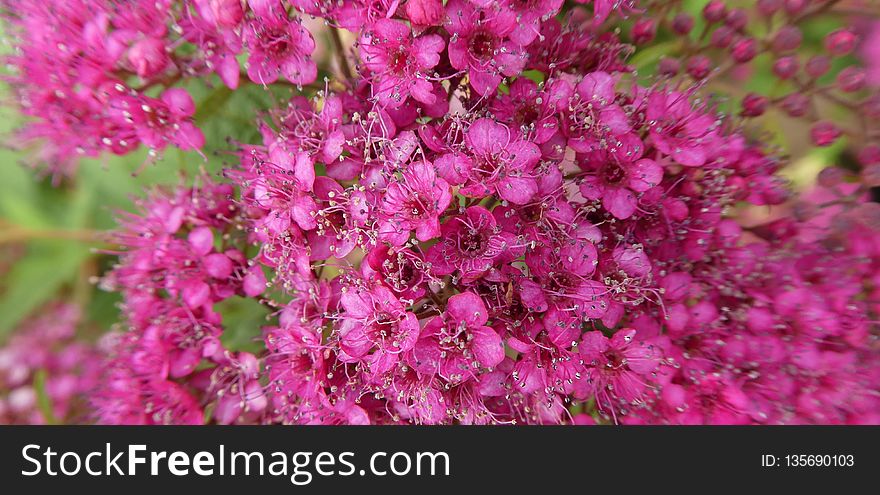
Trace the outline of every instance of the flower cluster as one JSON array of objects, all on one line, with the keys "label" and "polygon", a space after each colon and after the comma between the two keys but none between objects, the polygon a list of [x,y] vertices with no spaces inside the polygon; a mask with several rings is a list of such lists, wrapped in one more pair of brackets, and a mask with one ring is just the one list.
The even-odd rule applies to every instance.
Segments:
[{"label": "flower cluster", "polygon": [[0,350],[0,424],[44,424],[59,421],[85,421],[89,419],[87,404],[89,395],[98,384],[100,352],[91,344],[75,339],[76,328],[81,319],[79,310],[76,306],[65,304],[53,304],[41,314],[23,323],[12,337]]},{"label": "flower cluster", "polygon": [[[297,19],[302,15],[323,18],[335,43],[339,78],[317,90],[303,91],[260,115],[260,142],[240,144],[222,182],[199,176],[196,185],[157,191],[141,202],[139,213],[120,215],[119,262],[103,280],[103,287],[123,293],[125,328],[113,334],[99,389],[91,398],[98,421],[107,423],[506,424],[539,423],[880,423],[880,346],[876,316],[880,308],[880,213],[870,194],[879,183],[880,153],[870,118],[863,118],[857,170],[827,169],[813,193],[794,199],[781,174],[785,158],[751,133],[748,122],[761,116],[770,98],[747,95],[742,116],[726,113],[724,103],[704,96],[713,56],[724,52],[734,66],[752,61],[760,47],[788,54],[797,44],[754,39],[746,13],[712,0],[704,9],[705,32],[686,46],[687,79],[670,59],[661,62],[657,78],[646,84],[627,61],[632,48],[604,25],[625,14],[635,17],[631,35],[637,45],[654,40],[658,23],[686,37],[694,19],[670,9],[651,15],[663,2],[594,0],[589,8],[556,0],[512,1],[463,0],[353,1],[207,0],[148,2],[124,13],[108,8],[103,29],[66,19],[78,32],[27,32],[21,51],[61,36],[74,57],[50,60],[60,80],[27,91],[51,92],[56,88],[110,88],[108,97],[89,89],[71,100],[88,102],[90,124],[46,117],[67,100],[20,94],[40,119],[28,129],[62,147],[98,135],[79,126],[100,123],[158,150],[167,139],[184,148],[194,137],[194,106],[183,90],[174,87],[142,105],[143,92],[106,75],[126,71],[149,83],[216,72],[231,89],[238,83],[237,53],[247,50],[246,77],[263,86],[284,78],[300,86],[316,79],[315,38]],[[223,301],[234,297],[253,298],[272,311],[254,354],[224,345]],[[66,81],[72,63],[84,64],[95,44],[120,39],[119,57],[84,81]],[[758,2],[757,11],[792,18],[772,39],[794,36],[795,23],[828,2]],[[807,107],[814,98],[837,98],[831,87],[818,84],[817,56],[790,75]],[[840,100],[855,112],[878,97],[876,89],[855,65],[837,77],[858,103]],[[823,48],[836,57],[856,50],[855,30],[830,33]],[[18,22],[29,25],[58,14],[57,3],[23,4]],[[843,133],[821,120],[810,131],[817,146],[828,145]],[[14,60],[27,78],[46,71],[47,62],[25,56]],[[773,208],[788,215],[756,222],[752,207]],[[353,43],[350,53],[342,44],[342,30]],[[130,132],[147,121],[148,132]]]},{"label": "flower cluster", "polygon": [[250,82],[266,85],[282,77],[296,85],[314,82],[317,69],[311,56],[316,44],[297,16],[288,14],[278,0],[250,1],[246,7],[240,0],[132,0],[121,3],[111,0],[75,0],[71,1],[5,0],[0,4],[15,40],[15,51],[5,59],[14,72],[5,77],[19,100],[22,113],[33,118],[18,134],[13,144],[21,146],[37,140],[42,148],[38,157],[56,175],[73,173],[80,157],[95,157],[102,153],[127,154],[143,144],[155,158],[169,145],[188,151],[203,148],[206,139],[193,122],[195,106],[187,91],[171,86],[180,80],[217,74],[224,85],[235,90],[241,80],[238,57],[247,52],[246,77]]},{"label": "flower cluster", "polygon": [[[872,149],[877,131],[876,121],[880,115],[880,98],[871,87],[877,87],[876,70],[878,44],[876,23],[855,21],[844,27],[827,31],[819,46],[808,45],[803,36],[811,23],[839,3],[835,0],[760,0],[744,6],[721,0],[710,0],[697,17],[678,6],[669,7],[666,2],[647,2],[649,15],[632,24],[629,38],[637,45],[650,44],[659,36],[672,35],[682,38],[682,46],[664,54],[658,65],[662,77],[687,79],[701,85],[729,74],[736,80],[746,80],[758,64],[767,64],[774,80],[759,90],[732,94],[740,103],[740,116],[747,118],[758,117],[773,109],[788,118],[806,122],[809,126],[809,138],[815,146],[830,146],[843,137],[848,137],[855,147]],[[865,115],[866,119],[841,119],[835,107],[851,114]],[[847,58],[861,53],[865,66],[853,65]],[[865,15],[880,15],[865,5]],[[698,17],[702,27],[697,27]]]},{"label": "flower cluster", "polygon": [[169,191],[157,190],[140,204],[140,214],[121,215],[120,221],[124,228],[116,236],[115,242],[126,249],[119,254],[120,262],[101,282],[104,289],[119,291],[124,295],[123,311],[127,324],[126,330],[107,334],[107,355],[102,372],[102,386],[91,396],[93,408],[104,423],[202,423],[205,414],[199,397],[210,394],[218,399],[212,403],[217,422],[227,423],[244,414],[258,415],[265,407],[266,401],[257,381],[259,373],[256,357],[246,352],[231,352],[221,343],[223,316],[214,310],[215,304],[236,296],[259,297],[266,289],[266,280],[261,269],[245,256],[247,236],[241,232],[241,213],[232,199],[232,186],[225,184],[216,184],[206,177],[200,177],[196,186]]}]

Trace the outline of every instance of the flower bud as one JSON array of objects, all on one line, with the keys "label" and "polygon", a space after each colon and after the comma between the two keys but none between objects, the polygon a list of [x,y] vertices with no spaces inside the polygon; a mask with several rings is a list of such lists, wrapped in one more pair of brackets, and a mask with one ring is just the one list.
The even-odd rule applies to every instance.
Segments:
[{"label": "flower bud", "polygon": [[797,72],[799,68],[799,64],[798,59],[794,56],[784,56],[786,57],[781,57],[774,62],[772,70],[775,75],[781,79],[788,79],[794,76]]},{"label": "flower bud", "polygon": [[710,23],[718,22],[725,18],[726,10],[726,4],[721,0],[712,0],[703,8],[703,16],[706,21]]},{"label": "flower bud", "polygon": [[744,38],[734,43],[731,49],[731,54],[734,60],[738,63],[745,63],[750,61],[757,55],[757,41],[751,38]]},{"label": "flower bud", "polygon": [[766,110],[769,104],[769,101],[767,97],[753,93],[749,93],[743,98],[741,115],[745,117],[756,117],[762,115]]},{"label": "flower bud", "polygon": [[802,13],[806,8],[810,0],[785,0],[784,7],[786,12],[790,15],[796,15]]},{"label": "flower bud", "polygon": [[758,0],[757,5],[758,12],[764,16],[771,16],[777,12],[782,8],[783,4],[783,0]]},{"label": "flower bud", "polygon": [[443,21],[445,13],[442,0],[408,0],[405,5],[405,12],[407,17],[414,25],[421,26],[435,26],[440,25]]},{"label": "flower bud", "polygon": [[865,115],[868,117],[876,119],[880,119],[880,94],[874,94],[866,99],[862,104],[862,109]]},{"label": "flower bud", "polygon": [[244,16],[242,5],[240,0],[209,0],[209,6],[214,18],[214,20],[219,27],[231,28],[236,26],[240,23]]},{"label": "flower bud", "polygon": [[681,35],[686,35],[690,33],[694,26],[694,20],[692,16],[686,13],[679,13],[673,18],[672,23],[672,30]]},{"label": "flower bud", "polygon": [[817,181],[820,186],[828,188],[834,187],[842,183],[845,179],[846,174],[844,170],[836,166],[825,167],[818,175]]},{"label": "flower bud", "polygon": [[819,78],[830,70],[831,62],[828,56],[821,55],[815,55],[808,60],[805,66],[805,72],[812,78]]},{"label": "flower bud", "polygon": [[783,99],[781,103],[781,107],[790,117],[803,117],[807,113],[809,106],[809,98],[801,93],[792,93]]},{"label": "flower bud", "polygon": [[813,125],[810,131],[810,136],[813,143],[818,146],[823,147],[829,146],[835,142],[843,133],[833,123],[826,121],[820,121]]},{"label": "flower bud", "polygon": [[632,27],[631,36],[634,44],[639,45],[647,44],[655,38],[657,29],[655,20],[648,18],[637,21]]},{"label": "flower bud", "polygon": [[[873,164],[865,166],[861,172],[860,177],[863,184],[871,188],[880,187],[880,163],[873,163]],[[877,160],[880,160],[879,156]]]},{"label": "flower bud", "polygon": [[658,66],[658,70],[659,74],[663,76],[670,77],[677,75],[681,69],[681,63],[678,59],[670,57],[663,57],[659,62]]},{"label": "flower bud", "polygon": [[852,66],[843,69],[838,75],[837,80],[837,85],[840,90],[844,92],[853,92],[861,90],[866,86],[867,76],[866,71],[859,67]]},{"label": "flower bud", "polygon": [[712,61],[707,56],[701,55],[696,55],[687,60],[686,69],[689,75],[695,79],[703,79],[709,75],[712,67]]},{"label": "flower bud", "polygon": [[724,21],[727,26],[737,31],[741,31],[748,24],[748,14],[744,9],[736,8],[728,12]]},{"label": "flower bud", "polygon": [[858,38],[853,32],[848,29],[841,29],[833,32],[826,36],[824,41],[826,50],[832,55],[841,56],[851,53],[857,44]]},{"label": "flower bud", "polygon": [[880,145],[871,144],[866,146],[857,154],[857,159],[861,165],[865,166],[877,164],[880,164]]},{"label": "flower bud", "polygon": [[163,41],[155,38],[146,38],[134,44],[128,51],[128,59],[138,76],[142,78],[148,78],[157,75],[165,69],[170,61]]},{"label": "flower bud", "polygon": [[712,32],[711,41],[712,46],[722,49],[729,47],[733,40],[736,33],[732,29],[727,26],[720,26]]},{"label": "flower bud", "polygon": [[771,45],[772,50],[777,53],[783,53],[795,50],[801,45],[803,37],[802,32],[796,26],[788,25],[780,28],[774,36]]}]

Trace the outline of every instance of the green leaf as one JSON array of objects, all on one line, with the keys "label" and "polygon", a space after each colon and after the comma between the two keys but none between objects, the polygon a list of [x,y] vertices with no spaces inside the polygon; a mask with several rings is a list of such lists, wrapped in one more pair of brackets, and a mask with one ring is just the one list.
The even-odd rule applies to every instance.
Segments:
[{"label": "green leaf", "polygon": [[257,301],[236,296],[219,303],[215,309],[223,315],[224,329],[221,340],[225,347],[233,351],[258,352],[263,344],[257,340],[261,337],[261,327],[266,323],[266,317],[269,313],[268,309]]},{"label": "green leaf", "polygon": [[28,255],[16,263],[3,280],[3,291],[0,300],[0,342],[28,315],[53,298],[64,284],[71,281],[77,276],[80,264],[90,255],[89,249],[78,242],[60,241],[37,241],[30,243]]}]

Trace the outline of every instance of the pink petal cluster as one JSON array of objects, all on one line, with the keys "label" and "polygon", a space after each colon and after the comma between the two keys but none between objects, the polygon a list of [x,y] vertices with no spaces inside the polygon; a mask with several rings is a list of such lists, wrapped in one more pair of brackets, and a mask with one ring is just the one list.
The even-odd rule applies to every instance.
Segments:
[{"label": "pink petal cluster", "polygon": [[[786,160],[742,124],[772,103],[806,113],[819,90],[772,102],[753,95],[739,117],[701,92],[713,62],[699,46],[690,60],[660,62],[657,79],[647,86],[626,62],[630,49],[617,34],[601,29],[613,13],[641,14],[636,1],[594,0],[590,9],[551,0],[515,1],[456,0],[360,1],[203,0],[165,3],[188,40],[200,48],[195,59],[175,56],[174,30],[147,20],[156,7],[138,4],[135,17],[110,18],[98,38],[124,39],[131,73],[146,79],[187,67],[186,77],[216,71],[232,89],[238,81],[223,62],[247,50],[247,75],[256,84],[307,84],[316,78],[315,41],[294,11],[322,18],[339,44],[341,29],[349,30],[355,47],[336,56],[342,77],[260,113],[258,143],[240,143],[222,182],[199,176],[195,186],[157,190],[140,203],[140,212],[120,215],[119,262],[103,279],[103,287],[121,292],[127,330],[114,335],[99,388],[92,398],[98,421],[107,423],[498,424],[681,423],[685,424],[878,423],[880,363],[876,314],[880,309],[880,212],[870,197],[879,185],[880,148],[868,127],[858,154],[858,172],[836,169],[824,172],[814,193],[794,198],[780,172]],[[106,93],[82,95],[90,115],[120,116],[113,130],[158,149],[165,139],[182,148],[197,148],[193,102],[180,89],[168,88],[155,100],[105,75],[119,70],[111,64],[71,88],[103,87]],[[793,31],[759,44],[748,32],[748,15],[714,0],[703,10],[708,39],[740,66],[766,48],[791,57],[798,37]],[[256,353],[227,347],[222,303],[235,297],[254,299],[271,310]],[[839,57],[857,48],[853,32],[842,30],[826,37],[825,51]],[[825,121],[811,132],[817,145],[831,145],[845,131]],[[23,95],[35,104],[36,128],[58,122],[42,113],[65,104]],[[762,223],[750,222],[750,206],[791,213]],[[22,18],[37,23],[53,13],[27,2]],[[695,23],[679,11],[669,28],[684,37]],[[71,34],[81,54],[94,45],[91,29]],[[814,81],[830,60],[815,57],[805,69]],[[635,42],[649,39],[658,27],[641,23]],[[876,112],[874,93],[867,95],[862,118]],[[792,2],[784,16],[794,24],[802,2]],[[851,73],[842,87],[863,89]],[[21,43],[23,51],[44,38],[36,36]],[[686,66],[691,85],[676,76]],[[96,136],[84,129],[76,139]]]},{"label": "pink petal cluster", "polygon": [[0,348],[0,424],[44,424],[52,422],[83,422],[89,420],[88,402],[90,395],[98,385],[100,369],[100,352],[95,346],[75,338],[76,328],[81,321],[80,311],[75,305],[56,303],[44,309],[40,315],[31,317],[17,328],[14,335]]},{"label": "pink petal cluster", "polygon": [[194,103],[186,90],[178,88],[166,89],[157,96],[157,91],[184,79],[209,77],[213,73],[231,90],[239,87],[241,70],[237,56],[248,54],[245,74],[253,83],[268,84],[282,76],[292,84],[303,85],[314,82],[318,70],[311,56],[316,46],[310,32],[303,28],[298,17],[290,15],[280,1],[211,0],[132,0],[122,8],[113,0],[76,0],[65,2],[3,0],[2,7],[17,49],[3,59],[14,71],[4,77],[19,100],[22,113],[31,118],[10,143],[21,148],[38,141],[42,148],[37,158],[38,166],[46,166],[51,174],[73,174],[81,157],[96,157],[103,153],[128,154],[142,145],[149,149],[152,160],[170,145],[185,150],[199,150],[206,139],[194,123]]}]

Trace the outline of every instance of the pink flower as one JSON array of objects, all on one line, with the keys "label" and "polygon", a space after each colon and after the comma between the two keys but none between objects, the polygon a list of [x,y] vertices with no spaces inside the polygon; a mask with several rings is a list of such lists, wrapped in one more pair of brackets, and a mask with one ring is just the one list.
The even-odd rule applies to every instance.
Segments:
[{"label": "pink flower", "polygon": [[[320,111],[316,110],[308,100],[301,96],[295,96],[284,110],[275,116],[278,125],[277,134],[272,132],[267,126],[263,128],[264,142],[272,154],[271,158],[279,159],[279,164],[295,170],[298,177],[306,182],[313,180],[315,174],[313,166],[315,162],[322,162],[331,171],[338,166],[345,142],[345,136],[343,130],[343,103],[338,97],[332,96],[325,99]],[[309,187],[302,189],[308,191]]]},{"label": "pink flower", "polygon": [[141,142],[155,150],[164,150],[169,143],[185,150],[201,149],[205,143],[204,134],[191,122],[195,111],[195,106],[191,97],[185,90],[178,88],[169,88],[162,93],[158,100],[144,96],[131,96],[123,94],[113,98],[112,104],[117,115],[133,126]]},{"label": "pink flower", "polygon": [[435,34],[427,34],[414,38],[408,26],[401,22],[388,19],[379,19],[361,37],[360,44],[361,58],[364,64],[374,75],[373,93],[380,104],[397,107],[404,103],[411,96],[418,101],[431,106],[436,98],[432,83],[427,80],[428,71],[438,64],[445,44],[442,38]]},{"label": "pink flower", "polygon": [[404,9],[407,17],[414,26],[424,27],[427,26],[437,26],[441,24],[444,18],[445,14],[444,8],[442,0],[408,0],[404,6]]},{"label": "pink flower", "polygon": [[564,245],[557,249],[547,246],[536,249],[526,255],[526,262],[532,277],[523,281],[521,287],[521,297],[526,307],[538,312],[544,312],[552,309],[562,312],[563,318],[572,317],[583,319],[602,317],[608,309],[607,294],[608,290],[604,284],[592,279],[598,263],[598,257],[596,249],[590,242],[579,241]]},{"label": "pink flower", "polygon": [[[628,116],[621,106],[616,103],[617,94],[615,90],[616,77],[601,71],[587,74],[577,86],[568,106],[567,111],[563,116],[562,131],[568,139],[568,145],[578,152],[584,153],[609,148],[616,149],[616,142],[628,134],[632,128]],[[635,152],[641,154],[640,146],[635,146]],[[636,144],[641,144],[636,137]]]},{"label": "pink flower", "polygon": [[381,210],[378,216],[379,222],[379,240],[388,242],[396,246],[401,246],[408,240],[411,232],[415,230],[416,238],[420,241],[426,241],[440,236],[440,224],[438,218],[448,207],[452,197],[449,185],[442,179],[436,177],[433,165],[423,160],[418,160],[407,166],[398,179],[391,182],[382,197]]},{"label": "pink flower", "polygon": [[[616,219],[627,219],[636,212],[638,201],[636,194],[643,193],[660,184],[663,177],[663,168],[653,160],[645,158],[638,159],[633,162],[619,161],[617,157],[603,154],[593,154],[592,158],[579,163],[582,168],[590,171],[583,177],[579,187],[582,195],[588,200],[601,200],[603,207],[611,213]],[[606,159],[602,160],[595,159],[604,155]]]},{"label": "pink flower", "polygon": [[350,287],[342,294],[341,302],[346,314],[339,327],[340,359],[344,362],[361,362],[369,367],[370,373],[374,376],[382,374],[392,369],[398,363],[401,354],[413,348],[419,336],[419,325],[414,313],[407,312],[395,294],[383,286],[378,285],[369,289]]},{"label": "pink flower", "polygon": [[441,240],[429,249],[426,258],[431,264],[431,273],[438,275],[446,275],[456,273],[463,284],[471,283],[494,269],[497,263],[515,258],[516,249],[514,236],[499,229],[493,216],[488,210],[479,206],[473,206],[466,209],[463,214],[449,219],[441,227]]},{"label": "pink flower", "polygon": [[422,297],[426,292],[425,281],[430,278],[427,269],[427,265],[422,256],[411,250],[405,249],[388,248],[381,244],[367,253],[362,269],[365,278],[378,280],[400,296],[401,299],[411,299],[416,300]]},{"label": "pink flower", "polygon": [[345,189],[329,177],[320,176],[315,179],[314,193],[319,207],[316,213],[316,229],[307,233],[308,243],[311,249],[310,259],[326,259],[332,256],[339,258],[346,257],[357,245],[366,243],[366,227],[371,211],[366,194],[356,189]]},{"label": "pink flower", "polygon": [[317,75],[317,66],[310,56],[315,48],[315,43],[310,32],[303,27],[299,19],[289,19],[286,13],[272,11],[256,15],[244,28],[244,38],[251,52],[248,62],[247,74],[251,81],[260,84],[270,84],[276,81],[280,73],[293,84],[304,85],[312,83]]},{"label": "pink flower", "polygon": [[461,185],[460,194],[480,198],[495,194],[506,200],[516,204],[526,204],[538,190],[535,169],[541,155],[539,148],[534,143],[524,140],[504,125],[487,118],[481,118],[472,123],[465,133],[465,151],[443,155],[435,161],[441,176],[451,183]]},{"label": "pink flower", "polygon": [[323,376],[326,372],[321,350],[321,339],[319,333],[298,324],[293,324],[280,328],[275,327],[264,329],[264,338],[269,354],[267,365],[269,372],[269,389],[274,407],[285,410],[298,399],[312,400],[323,392]]},{"label": "pink flower", "polygon": [[633,329],[622,329],[615,332],[611,339],[597,331],[585,333],[579,346],[579,352],[588,367],[588,377],[586,381],[595,391],[600,407],[615,407],[619,405],[625,407],[632,402],[641,398],[648,384],[652,379],[651,374],[659,365],[659,358],[655,350],[646,343],[633,341],[637,331]]},{"label": "pink flower", "polygon": [[704,165],[713,146],[718,127],[715,117],[693,107],[687,95],[677,92],[666,92],[656,91],[650,93],[647,98],[645,117],[648,121],[652,144],[660,151],[682,165],[695,167]]},{"label": "pink flower", "polygon": [[504,358],[504,349],[500,336],[490,327],[486,326],[488,319],[488,312],[484,303],[477,295],[471,292],[465,292],[453,296],[448,300],[445,314],[434,318],[425,327],[412,353],[412,366],[420,372],[429,375],[435,374],[450,382],[455,383],[472,379],[481,368],[491,369],[499,364]]},{"label": "pink flower", "polygon": [[[510,34],[511,40],[521,46],[529,45],[538,36],[541,22],[543,20],[551,18],[559,11],[563,3],[563,0],[510,0],[500,3],[506,3],[509,9],[517,14],[517,21],[515,29]],[[493,4],[492,0],[472,0],[473,2],[485,8]]]},{"label": "pink flower", "polygon": [[478,7],[466,0],[450,0],[446,7],[448,15],[447,31],[452,35],[448,49],[450,63],[458,70],[467,71],[471,86],[479,95],[488,95],[496,90],[503,78],[515,75],[521,71],[525,62],[525,57],[519,44],[511,40],[511,35],[517,28],[517,14],[498,3],[489,3],[484,7]]},{"label": "pink flower", "polygon": [[548,82],[545,87],[540,90],[535,82],[525,78],[519,78],[511,84],[509,95],[499,95],[492,103],[492,112],[500,120],[513,122],[511,128],[516,128],[522,131],[524,139],[528,139],[537,144],[543,144],[549,141],[557,132],[559,127],[558,114],[566,108],[573,90],[570,84],[563,80],[556,80]]}]

